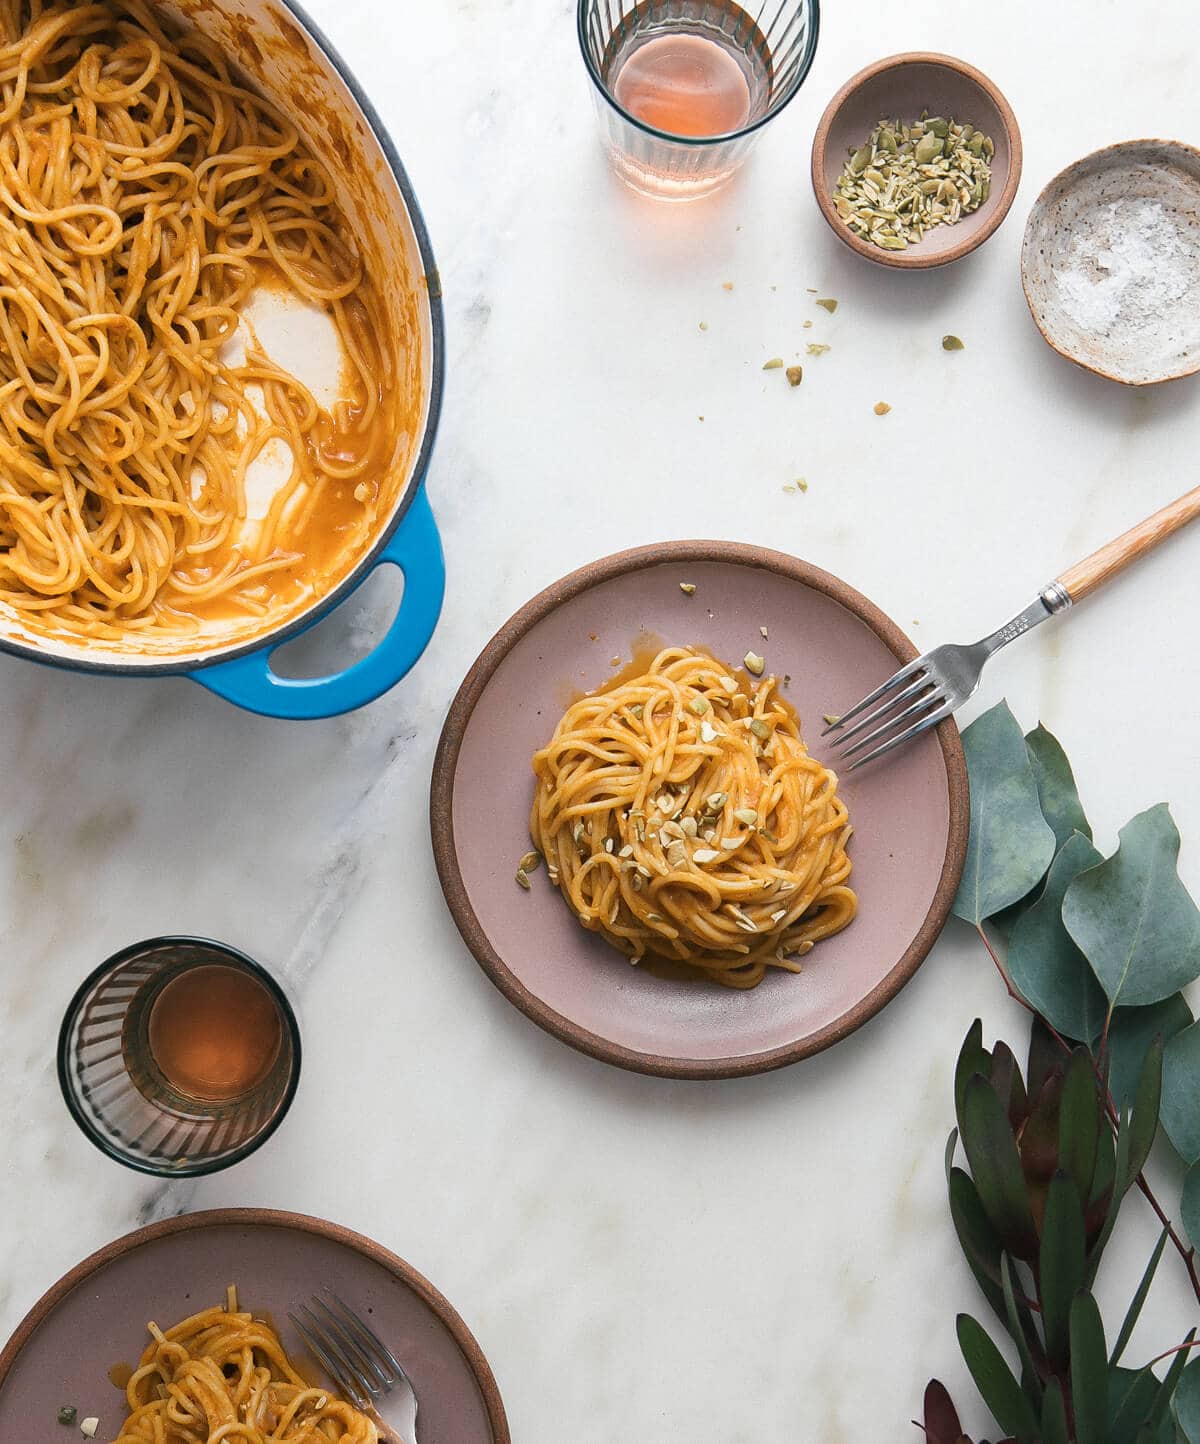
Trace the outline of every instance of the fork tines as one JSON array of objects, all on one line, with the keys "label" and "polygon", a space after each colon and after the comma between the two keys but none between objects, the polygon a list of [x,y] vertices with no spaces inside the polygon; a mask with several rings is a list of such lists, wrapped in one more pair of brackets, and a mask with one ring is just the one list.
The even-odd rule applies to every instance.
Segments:
[{"label": "fork tines", "polygon": [[289,1318],[308,1347],[338,1386],[360,1410],[372,1407],[378,1399],[407,1378],[404,1370],[392,1353],[367,1324],[332,1289],[325,1289],[328,1299],[314,1296],[310,1305],[302,1305],[299,1310],[303,1318],[290,1311]]},{"label": "fork tines", "polygon": [[850,762],[849,771],[909,741],[950,715],[954,706],[929,668],[927,654],[909,663],[824,729],[822,737],[831,737],[843,760]]}]

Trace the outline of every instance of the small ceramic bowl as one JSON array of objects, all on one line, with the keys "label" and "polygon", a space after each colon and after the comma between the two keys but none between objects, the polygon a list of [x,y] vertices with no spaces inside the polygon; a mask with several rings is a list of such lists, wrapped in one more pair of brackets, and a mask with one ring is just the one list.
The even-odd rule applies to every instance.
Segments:
[{"label": "small ceramic bowl", "polygon": [[[817,201],[831,228],[846,245],[869,260],[898,269],[925,269],[954,261],[979,247],[998,228],[1009,211],[1019,183],[1022,165],[1022,146],[1019,128],[1009,102],[990,79],[966,62],[938,53],[910,52],[881,59],[857,73],[833,96],[818,125],[812,148],[812,180]],[[833,203],[835,189],[850,153],[865,141],[880,119],[887,117],[910,123],[924,111],[969,122],[989,136],[995,145],[990,194],[979,208],[953,225],[936,226],[905,251],[886,251],[854,235],[839,217]]]},{"label": "small ceramic bowl", "polygon": [[1027,222],[1022,251],[1022,278],[1028,305],[1044,338],[1057,352],[1099,376],[1140,387],[1200,372],[1200,150],[1174,141],[1136,140],[1104,148],[1074,163],[1054,178],[1037,199]]}]

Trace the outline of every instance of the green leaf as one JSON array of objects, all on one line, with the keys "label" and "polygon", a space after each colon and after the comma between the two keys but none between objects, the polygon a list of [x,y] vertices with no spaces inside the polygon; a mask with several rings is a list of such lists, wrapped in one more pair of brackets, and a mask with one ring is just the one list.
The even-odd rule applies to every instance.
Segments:
[{"label": "green leaf", "polygon": [[[1185,1348],[1176,1352],[1160,1386],[1148,1420],[1149,1424],[1156,1427],[1169,1418],[1169,1410],[1180,1379],[1189,1362],[1190,1351]],[[1190,1344],[1195,1337],[1196,1331],[1194,1327],[1185,1338],[1185,1344]]]},{"label": "green leaf", "polygon": [[1094,1278],[1103,1252],[1114,1228],[1121,1201],[1127,1189],[1126,1182],[1130,1158],[1130,1130],[1128,1108],[1122,1108],[1118,1115],[1118,1128],[1113,1169],[1113,1183],[1111,1196],[1100,1232],[1089,1253],[1087,1277],[1089,1282]]},{"label": "green leaf", "polygon": [[1115,1181],[1116,1173],[1116,1145],[1110,1128],[1104,1127],[1099,1134],[1096,1166],[1091,1193],[1085,1215],[1086,1232],[1089,1240],[1093,1239],[1101,1227]]},{"label": "green leaf", "polygon": [[1180,1376],[1173,1398],[1172,1407],[1176,1424],[1187,1444],[1200,1444],[1200,1358],[1194,1358],[1186,1366]]},{"label": "green leaf", "polygon": [[972,1024],[965,1038],[956,1062],[954,1082],[955,1108],[960,1135],[963,1127],[963,1105],[967,1083],[976,1073],[989,1078],[991,1070],[991,1055],[982,1043],[982,1022],[977,1017]]},{"label": "green leaf", "polygon": [[961,1248],[984,1296],[1001,1319],[1005,1318],[1005,1305],[1002,1292],[1000,1272],[1001,1243],[988,1219],[973,1180],[962,1169],[952,1168],[949,1188],[951,1213]]},{"label": "green leaf", "polygon": [[1021,995],[1061,1033],[1069,1037],[1090,1042],[1100,1034],[1108,1005],[1086,956],[1078,949],[1063,923],[1062,905],[1070,883],[1082,872],[1102,862],[1102,856],[1085,836],[1074,832],[1054,858],[1041,897],[1018,919],[1010,938],[1007,961],[1011,981]]},{"label": "green leaf", "polygon": [[1128,1343],[1143,1307],[1169,1236],[1168,1228],[1164,1228],[1149,1261],[1137,1290],[1127,1310],[1110,1358],[1110,1366],[1115,1367]]},{"label": "green leaf", "polygon": [[1070,1345],[1069,1329],[1074,1298],[1084,1284],[1086,1257],[1082,1207],[1075,1184],[1065,1172],[1058,1172],[1051,1182],[1048,1192],[1040,1245],[1038,1278],[1047,1356],[1052,1366],[1059,1370],[1066,1362]]},{"label": "green leaf", "polygon": [[944,1153],[944,1168],[948,1186],[949,1185],[955,1157],[958,1139],[958,1129],[954,1127],[949,1134]]},{"label": "green leaf", "polygon": [[977,925],[1025,896],[1043,878],[1054,854],[1054,834],[1041,812],[1030,755],[1018,725],[1006,703],[1001,701],[966,728],[962,736],[970,780],[970,831],[965,868],[952,909],[960,918]]},{"label": "green leaf", "polygon": [[1190,1168],[1185,1176],[1181,1200],[1181,1215],[1184,1226],[1193,1245],[1200,1249],[1200,1162]]},{"label": "green leaf", "polygon": [[1027,1398],[1003,1357],[985,1330],[970,1315],[960,1314],[957,1319],[957,1334],[964,1360],[985,1403],[1001,1427],[1024,1440],[1033,1440],[1037,1437],[1038,1421]]},{"label": "green leaf", "polygon": [[990,1081],[1008,1115],[1012,1127],[1015,1131],[1027,1116],[1028,1106],[1024,1083],[1014,1055],[1006,1043],[998,1041],[993,1049],[991,1065]]},{"label": "green leaf", "polygon": [[1086,1048],[1080,1047],[1073,1052],[1065,1074],[1059,1114],[1059,1163],[1074,1181],[1082,1210],[1089,1200],[1096,1166],[1099,1134],[1103,1126],[1099,1095],[1092,1056]]},{"label": "green leaf", "polygon": [[1132,1100],[1133,1092],[1141,1074],[1147,1048],[1157,1034],[1165,1043],[1193,1021],[1191,1011],[1182,994],[1176,994],[1162,1002],[1144,1007],[1127,1007],[1114,1010],[1109,1031],[1109,1051],[1111,1060],[1110,1091],[1117,1108]]},{"label": "green leaf", "polygon": [[1030,757],[1043,815],[1055,833],[1057,846],[1061,848],[1074,831],[1090,839],[1092,831],[1080,801],[1073,772],[1063,749],[1052,733],[1040,723],[1025,739]]},{"label": "green leaf", "polygon": [[1057,1040],[1053,1038],[1041,1017],[1035,1015],[1031,1024],[1030,1039],[1026,1072],[1026,1088],[1031,1101],[1039,1095],[1052,1069],[1061,1069],[1064,1059],[1063,1052]]},{"label": "green leaf", "polygon": [[1111,1004],[1143,1005],[1163,1000],[1200,976],[1200,914],[1177,874],[1180,837],[1165,803],[1139,814],[1120,831],[1120,846],[1115,856],[1075,878],[1067,888],[1062,913],[1067,930],[1090,962]]},{"label": "green leaf", "polygon": [[989,1082],[976,1075],[968,1081],[964,1099],[964,1124],[961,1134],[963,1145],[984,1210],[1004,1246],[1017,1257],[1027,1261],[1035,1254],[1037,1241],[1017,1145],[1005,1110]]},{"label": "green leaf", "polygon": [[1185,1162],[1192,1164],[1200,1160],[1200,1024],[1191,1024],[1164,1043],[1161,1120],[1168,1135]]},{"label": "green leaf", "polygon": [[1063,1084],[1063,1069],[1057,1065],[1047,1077],[1033,1103],[1031,1112],[1020,1134],[1019,1151],[1035,1229],[1040,1230],[1046,1195],[1050,1180],[1058,1169],[1059,1109]]},{"label": "green leaf", "polygon": [[[1158,1394],[1159,1381],[1148,1366],[1138,1371],[1112,1367],[1109,1372],[1108,1395],[1108,1444],[1136,1444]],[[1172,1436],[1166,1435],[1161,1444],[1173,1444]]]},{"label": "green leaf", "polygon": [[1081,1290],[1075,1295],[1070,1312],[1069,1332],[1071,1393],[1075,1411],[1076,1438],[1079,1444],[1106,1444],[1107,1380],[1107,1355],[1102,1321],[1097,1304],[1090,1293]]},{"label": "green leaf", "polygon": [[1018,1307],[1017,1292],[1014,1283],[1014,1268],[1009,1256],[1006,1252],[1001,1259],[1001,1275],[1008,1330],[1017,1347],[1022,1370],[1021,1380],[1022,1386],[1035,1410],[1041,1409],[1042,1395],[1040,1382],[1029,1345],[1029,1335],[1026,1330],[1026,1322],[1029,1312],[1027,1307]]},{"label": "green leaf", "polygon": [[1147,1050],[1142,1071],[1135,1093],[1130,1118],[1130,1152],[1123,1187],[1127,1190],[1142,1170],[1150,1154],[1158,1128],[1162,1078],[1163,1046],[1160,1038],[1154,1038]]},{"label": "green leaf", "polygon": [[1041,1419],[1041,1434],[1042,1444],[1070,1444],[1065,1404],[1060,1383],[1052,1378],[1048,1383],[1043,1397]]}]

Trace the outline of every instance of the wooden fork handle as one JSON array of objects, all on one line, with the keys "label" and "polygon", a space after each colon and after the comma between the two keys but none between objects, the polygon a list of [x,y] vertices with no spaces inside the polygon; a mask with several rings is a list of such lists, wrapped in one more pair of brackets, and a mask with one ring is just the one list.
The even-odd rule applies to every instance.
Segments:
[{"label": "wooden fork handle", "polygon": [[1115,539],[1060,574],[1057,580],[1074,603],[1079,601],[1200,514],[1200,485],[1145,519]]}]

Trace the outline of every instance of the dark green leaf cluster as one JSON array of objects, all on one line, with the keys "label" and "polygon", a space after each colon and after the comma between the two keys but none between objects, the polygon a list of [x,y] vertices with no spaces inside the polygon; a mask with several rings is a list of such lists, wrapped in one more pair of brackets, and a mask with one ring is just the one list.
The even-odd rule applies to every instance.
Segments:
[{"label": "dark green leaf cluster", "polygon": [[[958,1317],[958,1338],[965,1362],[990,1413],[1012,1444],[1170,1444],[1176,1424],[1189,1441],[1187,1411],[1200,1407],[1200,1388],[1187,1373],[1188,1349],[1180,1349],[1160,1379],[1149,1365],[1135,1371],[1119,1366],[1165,1248],[1165,1230],[1110,1349],[1092,1287],[1122,1200],[1141,1172],[1157,1132],[1163,1067],[1163,1044],[1156,1037],[1146,1050],[1131,1102],[1120,1109],[1115,1127],[1109,1125],[1107,1089],[1089,1049],[1081,1045],[1066,1053],[1041,1024],[1034,1025],[1025,1075],[1004,1042],[985,1049],[981,1023],[976,1021],[962,1046],[955,1073],[956,1130],[946,1151],[951,1213],[967,1262],[1009,1342],[1008,1358],[987,1329],[968,1313]],[[923,1429],[932,1444],[970,1444],[946,1390],[934,1380],[925,1393]],[[956,1140],[961,1143],[968,1167],[955,1166]],[[1174,1421],[1169,1410],[1178,1390]]]}]

